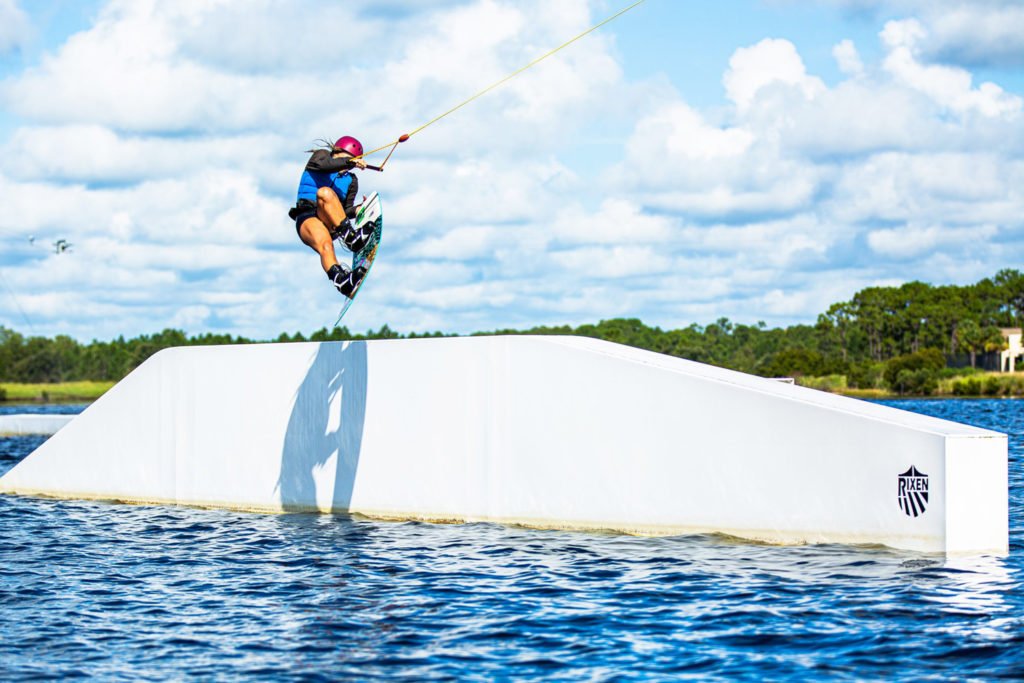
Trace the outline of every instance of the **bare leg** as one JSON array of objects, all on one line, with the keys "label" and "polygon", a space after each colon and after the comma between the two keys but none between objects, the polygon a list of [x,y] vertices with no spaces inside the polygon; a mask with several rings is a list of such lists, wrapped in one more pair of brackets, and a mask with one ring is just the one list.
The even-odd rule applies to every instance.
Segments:
[{"label": "bare leg", "polygon": [[323,187],[318,189],[317,194],[317,217],[321,223],[331,229],[335,228],[343,222],[347,217],[343,206],[335,191],[329,187]]},{"label": "bare leg", "polygon": [[338,264],[332,239],[327,228],[319,218],[312,217],[305,220],[300,227],[299,235],[303,242],[319,254],[322,266],[325,272],[329,271],[331,267]]}]

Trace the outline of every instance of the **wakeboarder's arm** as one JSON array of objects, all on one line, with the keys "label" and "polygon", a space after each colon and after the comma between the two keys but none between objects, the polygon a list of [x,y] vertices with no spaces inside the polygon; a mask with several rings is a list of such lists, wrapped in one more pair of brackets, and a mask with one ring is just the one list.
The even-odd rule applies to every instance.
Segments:
[{"label": "wakeboarder's arm", "polygon": [[306,166],[306,170],[314,172],[336,173],[349,170],[353,168],[366,168],[366,163],[361,159],[354,159],[350,157],[338,155],[332,155],[329,150],[321,149],[313,152]]}]

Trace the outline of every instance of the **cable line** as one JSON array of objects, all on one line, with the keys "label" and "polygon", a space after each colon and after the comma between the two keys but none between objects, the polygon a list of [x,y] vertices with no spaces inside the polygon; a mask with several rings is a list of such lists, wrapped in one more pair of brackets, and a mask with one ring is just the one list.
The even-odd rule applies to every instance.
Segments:
[{"label": "cable line", "polygon": [[402,135],[393,141],[371,150],[356,158],[361,158],[374,154],[390,147],[392,149],[383,163],[378,167],[367,167],[376,170],[382,171],[384,166],[398,144],[404,142],[426,128],[498,87],[525,71],[591,33],[645,2],[645,0],[638,0],[574,37],[478,92],[467,99],[408,133]]},{"label": "cable line", "polygon": [[20,312],[28,327],[31,334],[35,335],[34,327],[23,309],[13,290],[4,276],[2,270],[0,270],[0,282],[3,282],[4,286],[7,290],[18,311]]}]

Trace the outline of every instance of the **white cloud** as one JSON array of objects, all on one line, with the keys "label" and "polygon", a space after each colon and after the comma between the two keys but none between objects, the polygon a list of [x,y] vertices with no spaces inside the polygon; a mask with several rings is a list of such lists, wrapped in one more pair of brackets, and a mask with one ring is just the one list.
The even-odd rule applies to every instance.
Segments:
[{"label": "white cloud", "polygon": [[619,197],[605,200],[593,213],[585,211],[581,206],[573,205],[558,213],[544,231],[562,244],[621,244],[625,242],[632,244],[666,243],[672,240],[678,230],[678,221],[672,218],[645,213],[640,205]]},{"label": "white cloud", "polygon": [[[818,184],[818,173],[814,167],[783,158],[776,134],[756,130],[765,121],[753,121],[759,117],[759,110],[748,110],[746,124],[734,126],[714,126],[683,102],[669,102],[640,118],[627,145],[628,152],[626,163],[608,174],[609,180],[624,177],[626,181],[614,181],[637,193],[640,200],[663,209],[690,212],[706,216],[717,216],[732,213],[769,213],[794,210],[810,201]],[[633,168],[644,168],[643,174],[631,173]],[[767,122],[768,127],[776,127],[776,122]]]},{"label": "white cloud", "polygon": [[[318,103],[307,95],[319,88],[321,80],[312,73],[257,76],[223,72],[180,55],[170,26],[153,15],[152,5],[141,2],[106,11],[92,30],[71,37],[58,53],[19,78],[4,84],[0,94],[9,109],[26,118],[45,123],[95,123],[137,132],[179,132],[193,130],[243,130],[270,127],[278,128],[315,115]],[[160,4],[165,8],[180,5]]]},{"label": "white cloud", "polygon": [[853,78],[836,85],[813,102],[790,108],[779,133],[783,145],[788,149],[825,161],[834,156],[848,157],[888,150],[920,149],[935,145],[943,146],[959,138],[948,130],[943,120],[932,115],[936,105],[919,93],[888,81],[867,81],[861,78]]},{"label": "white cloud", "polygon": [[920,44],[921,54],[931,61],[970,67],[984,66],[1009,67],[1024,65],[1024,9],[1018,0],[974,0],[970,3],[959,0],[824,0],[857,12],[864,12],[875,15],[886,14],[899,14],[916,17],[926,30]]},{"label": "white cloud", "polygon": [[509,227],[504,230],[499,226],[480,226],[469,225],[455,227],[438,236],[424,239],[413,245],[407,253],[428,258],[466,260],[492,257],[497,247],[507,245],[515,239],[516,227]]},{"label": "white cloud", "polygon": [[856,224],[867,224],[881,222],[917,223],[928,222],[935,224],[954,223],[965,226],[993,223],[1009,226],[1022,226],[1020,181],[1024,179],[1024,166],[1020,161],[1003,159],[991,153],[921,153],[887,153],[874,155],[846,166],[837,180],[830,207],[839,220]]},{"label": "white cloud", "polygon": [[29,30],[30,24],[27,16],[17,0],[0,0],[0,56],[18,48],[23,45]]},{"label": "white cloud", "polygon": [[641,127],[653,129],[646,134],[664,138],[666,150],[675,156],[684,158],[694,162],[707,162],[715,159],[736,158],[748,150],[754,139],[751,133],[741,128],[720,128],[712,126],[705,122],[699,113],[682,103],[677,103],[644,119],[638,129]]},{"label": "white cloud", "polygon": [[933,37],[926,48],[929,54],[941,59],[969,65],[995,65],[1024,66],[1024,7],[1019,4],[1007,4],[999,3],[988,6],[959,5],[930,15],[929,27]]},{"label": "white cloud", "polygon": [[[77,299],[84,317],[65,317],[68,331],[85,324],[90,293],[116,310],[132,297],[150,298],[149,310],[137,317],[109,317],[109,334],[129,330],[145,317],[189,325],[227,325],[235,331],[266,335],[327,320],[338,304],[311,251],[299,243],[285,212],[293,196],[306,147],[313,137],[354,131],[370,146],[410,128],[592,23],[588,1],[515,3],[490,1],[409,5],[397,14],[380,14],[374,2],[350,3],[318,13],[318,23],[339,27],[333,70],[309,69],[308,54],[293,47],[308,34],[308,24],[289,2],[156,3],[116,0],[107,4],[92,27],[75,35],[36,66],[0,84],[4,106],[29,122],[1,142],[0,189],[6,199],[0,230],[7,241],[64,236],[77,244],[56,278],[39,278],[41,253],[24,256],[11,276],[41,292],[82,283]],[[597,35],[519,78],[405,145],[385,175],[362,174],[363,189],[384,192],[389,262],[378,264],[373,277],[389,279],[389,288],[363,292],[369,323],[400,325],[412,320],[444,321],[443,329],[464,329],[474,295],[497,308],[517,289],[501,278],[534,276],[552,228],[532,221],[562,209],[577,180],[572,171],[540,150],[554,149],[582,112],[623,110],[622,75],[607,37]],[[437,316],[431,309],[467,311],[463,316]],[[358,23],[358,41],[342,29]],[[399,312],[390,320],[375,311]],[[485,260],[479,269],[462,263]]]},{"label": "white cloud", "polygon": [[550,257],[559,268],[566,269],[582,277],[591,279],[620,278],[666,272],[672,265],[671,259],[650,247],[642,246],[623,245],[610,247],[585,247],[553,252]]},{"label": "white cloud", "polygon": [[788,292],[778,289],[774,289],[765,293],[761,298],[761,305],[764,311],[774,316],[797,316],[810,307],[811,300],[816,298],[813,291],[802,291]]},{"label": "white cloud", "polygon": [[1005,92],[996,84],[989,82],[982,83],[978,88],[972,87],[972,75],[964,69],[937,65],[924,65],[917,58],[920,42],[928,33],[918,20],[910,19],[901,21],[889,21],[880,35],[890,51],[882,65],[900,83],[925,94],[941,105],[961,114],[975,111],[989,117],[1009,116],[1019,114],[1022,108],[1022,98]]},{"label": "white cloud", "polygon": [[234,169],[243,164],[251,169],[259,167],[269,172],[278,159],[290,152],[289,143],[280,136],[265,133],[177,138],[140,135],[121,135],[107,127],[94,124],[72,124],[53,126],[24,126],[16,129],[0,150],[0,167],[10,177],[28,180],[66,180],[84,182],[127,182],[176,177],[192,174],[200,167]]},{"label": "white cloud", "polygon": [[[899,279],[919,277],[928,280],[979,277],[1024,256],[1024,190],[1024,172],[1018,159],[1024,135],[1019,114],[1019,99],[990,84],[975,87],[967,70],[923,64],[918,48],[927,30],[915,22],[894,22],[884,29],[882,69],[864,64],[852,42],[842,41],[833,52],[847,78],[828,88],[807,70],[790,42],[769,40],[736,51],[723,83],[735,108],[730,112],[697,111],[680,99],[663,103],[636,122],[625,164],[609,174],[609,184],[635,168],[645,168],[625,185],[633,196],[675,218],[679,227],[666,246],[667,253],[696,255],[692,261],[675,260],[678,268],[692,268],[709,280],[724,272],[730,284],[720,296],[718,308],[734,306],[769,320],[813,315],[861,286],[883,282],[889,264],[899,263]],[[686,311],[701,311],[705,305],[677,292],[677,303]],[[761,292],[748,291],[739,278],[745,275],[763,283]]]},{"label": "white cloud", "polygon": [[863,74],[864,67],[855,45],[851,40],[845,39],[833,47],[832,53],[840,70],[845,74],[849,76],[859,76]]},{"label": "white cloud", "polygon": [[[380,260],[345,323],[359,331],[387,323],[396,329],[457,331],[586,322],[623,314],[667,327],[729,316],[772,323],[808,318],[862,286],[913,277],[970,279],[1024,258],[1024,142],[1019,99],[991,84],[974,85],[971,71],[929,63],[944,28],[922,11],[919,23],[899,22],[886,27],[881,62],[844,40],[832,52],[845,78],[828,86],[808,70],[795,43],[773,37],[741,48],[723,65],[724,107],[697,107],[663,80],[637,83],[625,79],[612,30],[598,32],[426,130],[399,149],[385,174],[360,173],[361,190],[382,192],[386,231]],[[585,1],[453,0],[428,4],[392,0],[384,10],[369,0],[334,4],[317,16],[345,45],[347,25],[359,25],[358,45],[332,53],[330,68],[309,69],[307,52],[293,48],[309,32],[302,14],[284,0],[161,3],[117,0],[106,5],[96,22],[29,69],[0,84],[3,106],[26,122],[0,141],[0,236],[6,248],[4,273],[39,326],[89,339],[177,326],[196,332],[217,328],[264,338],[332,323],[340,300],[285,216],[309,142],[315,137],[355,133],[370,147],[413,128],[591,24],[605,6]],[[575,145],[593,128],[628,130],[600,161],[574,162]],[[75,242],[74,252],[57,257],[44,246],[59,236]],[[0,322],[19,318],[8,298],[0,297]]]},{"label": "white cloud", "polygon": [[733,257],[740,246],[746,255],[766,266],[777,267],[804,265],[806,261],[818,261],[823,259],[829,246],[842,238],[842,230],[821,222],[812,215],[800,215],[792,218],[736,225],[723,224],[688,228],[686,235],[691,250]]},{"label": "white cloud", "polygon": [[758,92],[769,86],[780,85],[794,87],[810,100],[823,90],[824,86],[820,79],[807,75],[805,66],[794,45],[788,40],[766,38],[752,47],[736,49],[729,63],[729,68],[722,80],[729,98],[742,111],[750,107]]},{"label": "white cloud", "polygon": [[900,228],[873,230],[867,234],[867,241],[872,250],[880,255],[898,258],[916,257],[934,252],[941,248],[968,246],[981,240],[990,240],[998,234],[998,227],[993,225],[971,226],[967,228],[953,228],[939,225],[925,226],[911,226]]}]

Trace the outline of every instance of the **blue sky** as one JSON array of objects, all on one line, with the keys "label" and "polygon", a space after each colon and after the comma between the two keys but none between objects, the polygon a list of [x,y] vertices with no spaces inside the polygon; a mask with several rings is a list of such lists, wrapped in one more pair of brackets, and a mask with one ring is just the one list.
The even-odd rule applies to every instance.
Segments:
[{"label": "blue sky", "polygon": [[[381,192],[387,225],[381,261],[346,321],[351,327],[455,331],[581,323],[625,315],[670,328],[727,317],[743,322],[812,322],[825,307],[865,286],[906,281],[969,282],[1021,263],[1024,252],[1024,6],[1003,0],[863,0],[690,2],[651,0],[502,88],[422,132],[401,149],[384,175],[361,174],[362,188]],[[329,325],[340,302],[285,216],[308,148],[317,136],[354,134],[370,147],[392,139],[620,8],[613,0],[456,0],[200,2],[0,0],[0,303],[0,325],[26,329],[19,304],[37,333],[105,338],[179,327],[191,332],[224,331],[264,338]],[[305,42],[323,37],[338,43],[331,58],[311,58]],[[57,256],[43,246],[61,237],[74,242],[73,252]]]}]

